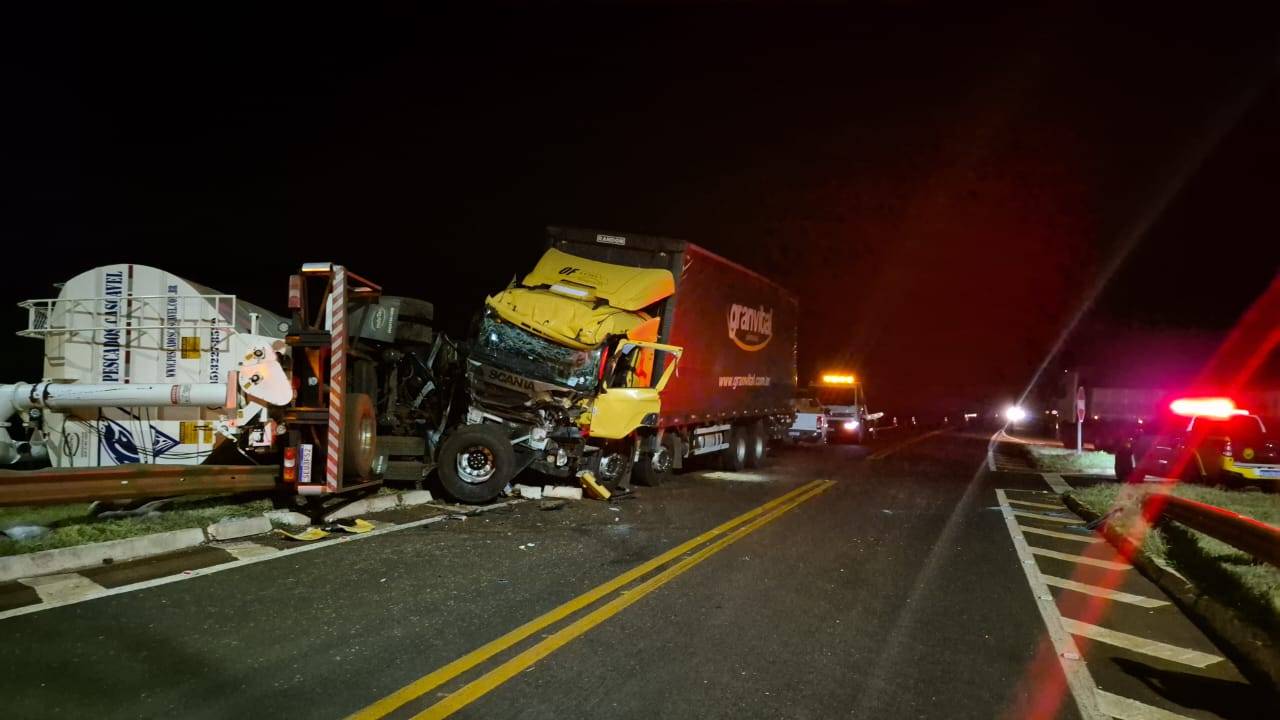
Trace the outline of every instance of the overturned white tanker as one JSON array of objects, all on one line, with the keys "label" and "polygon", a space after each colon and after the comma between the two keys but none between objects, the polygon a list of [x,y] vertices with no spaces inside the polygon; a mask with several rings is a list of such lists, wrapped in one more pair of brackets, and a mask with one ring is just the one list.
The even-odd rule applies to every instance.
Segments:
[{"label": "overturned white tanker", "polygon": [[[247,427],[261,433],[267,407],[287,402],[292,391],[277,358],[288,324],[285,319],[261,308],[155,268],[133,264],[115,264],[87,270],[63,284],[57,297],[20,303],[28,312],[28,326],[17,334],[44,340],[43,381],[35,383],[0,384],[0,464],[51,465],[56,468],[89,468],[129,464],[190,465],[207,462],[221,438],[236,436]],[[10,434],[16,419],[24,429]]]}]

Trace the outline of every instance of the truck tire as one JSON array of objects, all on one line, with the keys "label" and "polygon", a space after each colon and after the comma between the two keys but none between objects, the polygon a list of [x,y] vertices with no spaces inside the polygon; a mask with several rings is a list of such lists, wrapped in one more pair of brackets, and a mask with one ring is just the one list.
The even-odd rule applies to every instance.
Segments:
[{"label": "truck tire", "polygon": [[748,468],[757,468],[764,464],[768,439],[762,422],[758,421],[743,429],[747,445],[747,451],[744,465]]},{"label": "truck tire", "polygon": [[377,456],[377,426],[373,402],[369,395],[361,393],[350,393],[345,396],[343,428],[343,442],[342,449],[344,482],[357,479],[366,481],[374,478],[373,466]]},{"label": "truck tire", "polygon": [[424,345],[430,345],[434,339],[434,334],[432,325],[434,318],[434,309],[432,303],[418,299],[398,296],[384,296],[382,300],[395,302],[398,306],[398,312],[395,333],[395,341],[402,344],[409,343]]},{"label": "truck tire", "polygon": [[748,450],[748,440],[746,430],[740,426],[733,426],[730,431],[729,446],[720,452],[720,462],[722,470],[737,472],[745,469]]},{"label": "truck tire", "polygon": [[453,500],[468,503],[485,503],[497,498],[514,475],[515,457],[508,434],[499,426],[493,424],[463,425],[450,433],[441,446],[438,461],[438,473],[442,489]]},{"label": "truck tire", "polygon": [[634,465],[632,471],[632,478],[638,486],[658,487],[670,480],[673,474],[672,464],[675,445],[672,434],[664,435],[662,443],[662,449],[665,453],[664,467],[655,467],[650,459],[643,458]]}]

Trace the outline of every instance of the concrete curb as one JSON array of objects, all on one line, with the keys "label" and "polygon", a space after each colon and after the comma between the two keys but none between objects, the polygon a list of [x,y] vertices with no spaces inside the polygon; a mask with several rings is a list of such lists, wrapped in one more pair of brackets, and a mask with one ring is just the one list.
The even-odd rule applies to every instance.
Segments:
[{"label": "concrete curb", "polygon": [[[1274,692],[1280,692],[1280,649],[1275,648],[1268,633],[1241,617],[1239,613],[1215,598],[1201,592],[1175,571],[1156,562],[1130,539],[1107,522],[1102,527],[1103,536],[1146,577],[1158,586],[1237,666],[1251,681]],[[1061,497],[1067,507],[1090,523],[1097,520],[1101,515],[1083,504],[1070,492]]]},{"label": "concrete curb", "polygon": [[10,581],[15,579],[88,568],[108,563],[121,562],[172,552],[200,545],[206,542],[205,532],[199,528],[190,528],[131,538],[42,551],[0,558],[0,581]]},{"label": "concrete curb", "polygon": [[[191,548],[210,542],[240,538],[267,533],[273,529],[269,515],[265,514],[254,516],[227,518],[204,528],[190,528],[110,541],[40,551],[19,555],[0,557],[0,582],[55,573],[78,571],[111,563],[135,560]],[[377,496],[352,503],[327,517],[326,521],[341,517],[424,504],[433,500],[429,491],[407,491],[393,495]],[[366,501],[379,500],[362,506],[347,515],[336,514]]]},{"label": "concrete curb", "polygon": [[324,517],[325,523],[369,513],[381,512],[399,507],[406,507],[424,504],[432,502],[433,498],[429,490],[415,490],[386,495],[376,495],[353,501],[331,512]]}]

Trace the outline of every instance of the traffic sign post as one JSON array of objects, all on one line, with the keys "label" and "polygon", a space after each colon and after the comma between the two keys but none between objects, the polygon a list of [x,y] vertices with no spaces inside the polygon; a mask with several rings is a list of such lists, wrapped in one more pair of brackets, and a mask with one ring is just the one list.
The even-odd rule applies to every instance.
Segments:
[{"label": "traffic sign post", "polygon": [[1077,441],[1076,454],[1080,456],[1083,452],[1083,424],[1086,414],[1086,395],[1084,386],[1077,386],[1076,399],[1076,413],[1077,421],[1076,425],[1077,433]]}]

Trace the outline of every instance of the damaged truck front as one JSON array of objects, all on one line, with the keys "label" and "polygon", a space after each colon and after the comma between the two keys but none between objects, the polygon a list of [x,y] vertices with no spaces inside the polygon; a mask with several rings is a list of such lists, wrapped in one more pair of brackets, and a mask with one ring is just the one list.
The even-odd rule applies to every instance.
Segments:
[{"label": "damaged truck front", "polygon": [[675,292],[673,273],[662,268],[636,268],[594,261],[550,249],[523,280],[488,298],[471,343],[468,361],[468,385],[471,401],[465,425],[454,429],[443,445],[439,479],[450,494],[463,500],[482,501],[494,497],[517,472],[527,467],[552,477],[569,478],[587,470],[607,486],[625,486],[640,452],[642,435],[656,428],[660,410],[660,392],[671,377],[682,349],[657,342],[659,306]]}]

